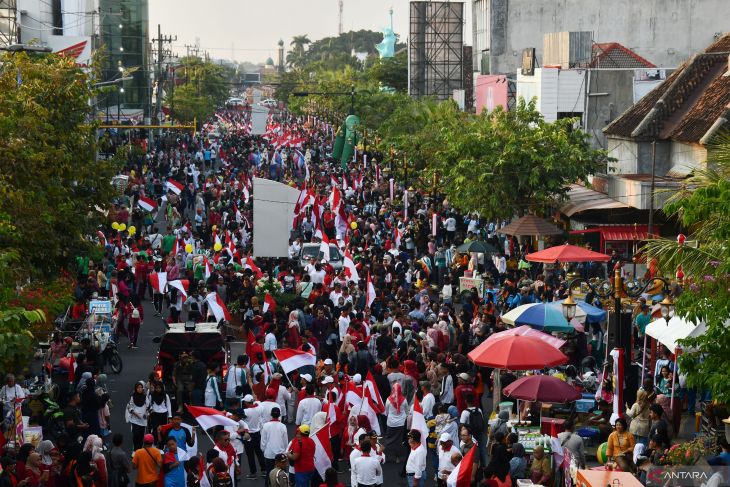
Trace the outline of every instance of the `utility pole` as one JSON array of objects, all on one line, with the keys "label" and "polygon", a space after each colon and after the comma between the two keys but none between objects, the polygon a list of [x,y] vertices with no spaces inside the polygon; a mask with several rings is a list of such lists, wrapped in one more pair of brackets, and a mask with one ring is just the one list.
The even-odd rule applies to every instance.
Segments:
[{"label": "utility pole", "polygon": [[651,175],[650,198],[649,208],[648,227],[648,237],[652,239],[653,233],[654,205],[655,181],[656,157],[656,143],[655,139],[652,143],[652,164]]},{"label": "utility pole", "polygon": [[157,43],[157,90],[155,108],[154,117],[158,119],[161,112],[162,102],[163,75],[162,64],[165,56],[165,52],[163,49],[163,43],[169,44],[177,40],[177,36],[168,36],[170,35],[163,36],[161,32],[161,25],[158,23],[158,34],[157,38],[152,40],[152,41]]}]

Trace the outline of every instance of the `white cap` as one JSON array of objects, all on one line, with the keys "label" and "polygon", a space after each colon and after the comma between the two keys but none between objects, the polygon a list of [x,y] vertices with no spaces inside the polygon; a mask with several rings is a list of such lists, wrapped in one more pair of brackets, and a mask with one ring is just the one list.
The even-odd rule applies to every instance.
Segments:
[{"label": "white cap", "polygon": [[325,364],[323,365],[333,365],[333,363],[332,359],[328,358],[326,359],[325,359],[323,363]]},{"label": "white cap", "polygon": [[302,374],[299,376],[308,382],[311,382],[312,380],[312,376],[309,374]]},{"label": "white cap", "polygon": [[248,394],[244,396],[242,400],[243,402],[252,403],[254,402],[254,399],[252,395],[250,394]]},{"label": "white cap", "polygon": [[325,376],[322,380],[322,384],[326,384],[333,383],[334,381],[334,379],[330,376]]},{"label": "white cap", "polygon": [[452,439],[451,435],[450,435],[447,433],[442,433],[439,438],[439,442],[444,442],[451,441]]},{"label": "white cap", "polygon": [[360,384],[362,380],[361,374],[358,373],[353,376],[353,382],[357,384]]},{"label": "white cap", "polygon": [[467,381],[471,380],[471,377],[466,373],[460,373],[458,376],[458,378],[463,379],[461,380]]}]

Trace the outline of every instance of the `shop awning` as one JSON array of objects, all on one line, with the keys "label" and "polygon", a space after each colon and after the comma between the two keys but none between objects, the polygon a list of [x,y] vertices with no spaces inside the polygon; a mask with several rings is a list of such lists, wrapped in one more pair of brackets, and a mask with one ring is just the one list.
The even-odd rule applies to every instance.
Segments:
[{"label": "shop awning", "polygon": [[604,240],[609,241],[641,241],[649,239],[648,233],[648,229],[646,228],[633,229],[633,227],[626,227],[615,229],[609,227],[607,228],[602,228],[602,232]]},{"label": "shop awning", "polygon": [[629,206],[619,201],[615,200],[604,194],[577,184],[571,184],[570,189],[567,195],[568,199],[567,203],[561,207],[561,212],[570,218],[575,214],[588,210],[603,209],[630,208]]}]

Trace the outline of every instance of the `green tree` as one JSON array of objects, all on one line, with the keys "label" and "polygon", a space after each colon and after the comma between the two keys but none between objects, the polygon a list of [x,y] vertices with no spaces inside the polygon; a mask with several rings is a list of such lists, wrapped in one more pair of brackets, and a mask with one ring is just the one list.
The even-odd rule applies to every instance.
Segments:
[{"label": "green tree", "polygon": [[384,87],[389,87],[394,89],[398,92],[406,93],[408,90],[408,71],[407,50],[402,50],[394,56],[390,58],[381,59],[373,56],[373,60],[367,68],[366,75],[373,81]]},{"label": "green tree", "polygon": [[656,258],[664,275],[675,276],[680,265],[685,276],[684,291],[676,302],[675,313],[695,323],[704,323],[707,331],[702,336],[680,342],[685,351],[678,359],[681,372],[686,374],[689,386],[711,391],[713,399],[726,404],[730,404],[730,369],[728,365],[730,346],[730,290],[728,286],[730,271],[730,186],[730,134],[726,133],[719,136],[708,149],[707,169],[697,171],[686,183],[683,189],[672,194],[662,210],[666,215],[675,217],[687,231],[689,240],[696,241],[697,245],[680,245],[676,239],[669,240],[661,239],[650,241],[646,247],[648,257]]},{"label": "green tree", "polygon": [[174,117],[179,120],[191,123],[195,117],[201,124],[213,114],[216,108],[223,105],[230,95],[230,89],[235,75],[235,71],[225,66],[205,61],[197,57],[191,56],[181,59],[181,67],[176,70],[177,78],[183,80],[182,84],[176,86],[174,90],[169,90],[165,101],[167,105],[174,109]]},{"label": "green tree", "polygon": [[90,108],[89,103],[95,96],[90,75],[75,66],[73,59],[54,55],[29,55],[23,52],[3,55],[0,73],[0,199],[0,213],[13,228],[13,232],[0,232],[0,251],[16,249],[22,269],[20,278],[53,276],[73,261],[74,256],[86,250],[90,245],[84,236],[94,234],[101,217],[94,206],[106,207],[114,193],[110,181],[118,168],[113,161],[96,160],[96,142],[94,124],[89,124]]},{"label": "green tree", "polygon": [[304,35],[300,35],[294,36],[290,44],[293,47],[293,51],[301,58],[304,54],[306,45],[311,44],[311,41],[306,34]]}]

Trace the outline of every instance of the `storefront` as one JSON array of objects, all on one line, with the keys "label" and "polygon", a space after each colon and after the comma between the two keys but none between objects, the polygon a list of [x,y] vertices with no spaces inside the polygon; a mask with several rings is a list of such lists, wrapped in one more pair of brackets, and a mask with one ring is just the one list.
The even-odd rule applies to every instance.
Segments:
[{"label": "storefront", "polygon": [[[581,230],[576,230],[570,231],[570,235],[584,235],[584,240],[588,243],[592,243],[596,251],[610,255],[615,250],[624,260],[629,261],[639,252],[642,243],[648,239],[648,225],[607,225]],[[659,233],[659,228],[656,228],[654,232]]]}]

